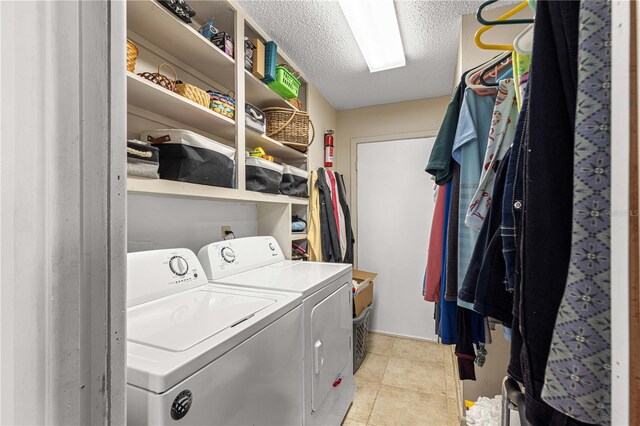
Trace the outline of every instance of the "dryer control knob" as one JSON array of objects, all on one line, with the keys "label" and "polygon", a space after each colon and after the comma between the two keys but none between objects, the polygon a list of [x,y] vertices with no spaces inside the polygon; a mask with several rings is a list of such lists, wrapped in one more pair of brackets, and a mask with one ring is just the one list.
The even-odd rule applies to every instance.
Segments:
[{"label": "dryer control knob", "polygon": [[275,251],[275,247],[273,243],[269,243],[269,247],[271,251]]},{"label": "dryer control knob", "polygon": [[228,263],[232,263],[236,260],[236,256],[233,250],[229,247],[223,247],[221,251],[221,255],[224,261]]},{"label": "dryer control knob", "polygon": [[187,262],[183,257],[179,256],[173,256],[169,262],[169,266],[172,272],[174,272],[176,275],[183,276],[188,272],[189,266]]}]

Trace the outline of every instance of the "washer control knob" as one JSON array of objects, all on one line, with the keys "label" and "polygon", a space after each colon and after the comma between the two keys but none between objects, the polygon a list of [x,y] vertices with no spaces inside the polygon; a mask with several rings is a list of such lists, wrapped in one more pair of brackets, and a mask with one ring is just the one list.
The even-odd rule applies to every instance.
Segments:
[{"label": "washer control knob", "polygon": [[269,244],[269,247],[271,251],[275,251],[276,250],[274,245],[271,241]]},{"label": "washer control knob", "polygon": [[179,256],[173,256],[169,262],[169,266],[172,272],[180,276],[184,276],[188,272],[189,266],[187,262],[183,257]]},{"label": "washer control knob", "polygon": [[233,250],[229,247],[223,247],[221,251],[221,255],[224,261],[228,263],[232,263],[236,260],[236,256]]}]

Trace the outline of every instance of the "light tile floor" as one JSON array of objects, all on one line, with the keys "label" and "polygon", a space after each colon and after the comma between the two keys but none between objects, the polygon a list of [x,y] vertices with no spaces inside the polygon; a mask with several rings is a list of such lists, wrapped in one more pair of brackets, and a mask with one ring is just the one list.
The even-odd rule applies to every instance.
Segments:
[{"label": "light tile floor", "polygon": [[355,376],[357,390],[353,403],[344,421],[343,426],[388,425],[407,425],[452,426],[460,424],[459,411],[460,402],[456,388],[458,382],[455,375],[455,358],[451,347],[435,343],[370,333],[368,341],[367,356]]}]

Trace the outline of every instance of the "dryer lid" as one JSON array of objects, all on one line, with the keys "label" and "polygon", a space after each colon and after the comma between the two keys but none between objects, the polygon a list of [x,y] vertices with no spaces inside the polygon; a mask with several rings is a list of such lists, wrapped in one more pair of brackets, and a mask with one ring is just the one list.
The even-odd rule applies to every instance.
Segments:
[{"label": "dryer lid", "polygon": [[262,297],[244,296],[206,288],[202,288],[194,291],[187,291],[153,302],[130,308],[128,312],[127,325],[128,341],[174,352],[184,351],[205,340],[252,317],[256,313],[276,302],[276,300]]}]

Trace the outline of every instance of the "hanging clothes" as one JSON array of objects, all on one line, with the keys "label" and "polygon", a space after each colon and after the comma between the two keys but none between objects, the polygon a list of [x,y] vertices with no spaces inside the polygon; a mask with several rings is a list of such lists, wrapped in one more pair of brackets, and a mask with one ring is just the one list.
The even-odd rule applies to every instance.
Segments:
[{"label": "hanging clothes", "polygon": [[434,213],[431,224],[431,229],[429,239],[428,254],[424,282],[424,293],[423,291],[424,300],[432,302],[436,302],[440,300],[440,292],[442,284],[442,276],[444,259],[443,254],[443,249],[444,229],[446,209],[446,186],[437,186],[436,203]]},{"label": "hanging clothes", "polygon": [[[439,335],[443,344],[457,344],[457,306],[456,302],[446,301],[444,298],[447,274],[445,268],[446,263],[447,243],[446,233],[448,228],[448,216],[444,216],[442,245],[442,251],[443,255],[442,262],[442,270],[440,284],[440,292],[439,315],[440,319],[439,324]],[[445,211],[450,209],[451,197],[452,182],[450,181],[446,184],[445,199]]]},{"label": "hanging clothes", "polygon": [[500,227],[501,223],[502,203],[509,154],[508,152],[500,164],[492,190],[494,196],[486,220],[483,225],[466,275],[458,296],[462,300],[473,305],[473,310],[487,317],[494,318],[507,327],[511,327],[513,320],[512,312],[513,302],[512,293],[508,291],[505,281],[505,263],[502,253],[502,239]]},{"label": "hanging clothes", "polygon": [[336,180],[341,207],[342,216],[344,217],[344,225],[346,241],[346,246],[343,252],[343,256],[342,263],[353,263],[354,259],[354,246],[355,240],[352,227],[350,211],[346,197],[346,192],[343,175],[335,172]]},{"label": "hanging clothes", "polygon": [[492,116],[491,127],[489,133],[487,147],[484,153],[483,167],[481,173],[479,184],[471,200],[470,206],[466,213],[465,222],[466,226],[479,230],[481,229],[492,201],[493,185],[499,165],[512,143],[515,133],[518,116],[518,111],[516,99],[516,90],[513,79],[506,79],[500,81]]},{"label": "hanging clothes", "polygon": [[[341,206],[341,202],[337,183],[337,179],[333,171],[325,169],[330,187],[332,198],[339,241],[340,247],[340,253],[344,254],[346,250],[346,246],[347,242],[346,237],[346,231],[344,214]],[[342,262],[341,258],[338,262]]]},{"label": "hanging clothes", "polygon": [[322,261],[321,225],[320,224],[320,212],[319,193],[316,184],[318,177],[317,171],[314,170],[310,172],[310,188],[309,209],[308,213],[309,215],[307,235],[307,250],[309,257],[309,261]]},{"label": "hanging clothes", "polygon": [[555,321],[566,283],[571,249],[571,234],[573,201],[573,168],[577,73],[577,55],[580,1],[537,1],[532,62],[529,80],[529,110],[528,131],[524,149],[525,169],[523,213],[522,276],[519,305],[520,309],[520,329],[522,336],[521,360],[528,420],[534,424],[581,424],[575,420],[555,410],[540,399]]},{"label": "hanging clothes", "polygon": [[611,418],[611,291],[610,272],[611,264],[610,207],[611,93],[611,1],[581,1],[578,61],[581,65],[578,71],[578,87],[575,131],[573,181],[574,186],[571,252],[568,277],[555,324],[549,357],[547,363],[542,399],[557,410],[580,421],[596,424],[607,424]]},{"label": "hanging clothes", "polygon": [[461,82],[457,86],[448,105],[443,121],[431,151],[429,159],[425,171],[435,177],[436,184],[441,185],[445,184],[452,178],[452,172],[451,168],[452,164],[451,155],[452,150],[459,119],[465,87],[464,80],[465,73]]},{"label": "hanging clothes", "polygon": [[[452,157],[460,166],[461,173],[460,178],[459,213],[459,223],[463,224],[473,196],[479,184],[482,167],[482,161],[486,150],[493,108],[496,95],[481,96],[468,87],[465,92],[464,98],[452,153]],[[463,281],[478,236],[478,232],[465,226],[459,226],[458,237],[458,284]],[[472,306],[462,301],[458,301],[459,305],[471,309]]]},{"label": "hanging clothes", "polygon": [[458,286],[458,241],[459,219],[460,212],[459,209],[460,185],[460,165],[452,160],[451,197],[451,201],[448,216],[447,235],[446,272],[445,294],[443,299],[450,302],[457,302]]},{"label": "hanging clothes", "polygon": [[322,258],[323,262],[340,262],[342,257],[340,251],[339,235],[337,230],[337,226],[335,218],[336,216],[330,188],[327,182],[325,170],[319,167],[317,175],[316,187],[319,191],[320,216],[321,234]]},{"label": "hanging clothes", "polygon": [[524,93],[528,80],[529,71],[531,62],[531,55],[524,55],[515,51],[513,53],[513,72],[516,100],[519,111],[522,107],[524,97]]}]

